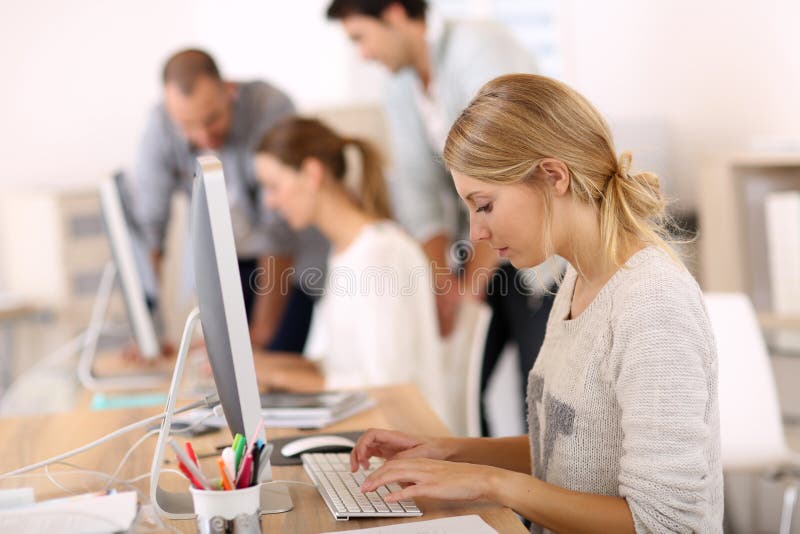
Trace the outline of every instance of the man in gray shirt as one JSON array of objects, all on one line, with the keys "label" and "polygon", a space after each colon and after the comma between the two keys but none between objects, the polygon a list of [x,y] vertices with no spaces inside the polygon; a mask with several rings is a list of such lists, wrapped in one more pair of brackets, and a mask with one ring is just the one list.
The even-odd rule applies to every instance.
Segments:
[{"label": "man in gray shirt", "polygon": [[[182,50],[170,57],[163,69],[164,100],[153,109],[144,132],[135,168],[133,188],[136,196],[136,211],[157,272],[162,255],[172,195],[179,190],[190,196],[197,155],[214,153],[223,163],[244,296],[254,344],[264,346],[270,340],[269,349],[279,351],[302,352],[314,302],[309,295],[321,282],[328,244],[316,230],[295,234],[277,214],[264,206],[253,168],[253,150],[267,130],[295,110],[288,96],[268,83],[260,81],[237,83],[224,81],[212,57],[202,50]],[[286,284],[286,275],[293,262],[295,272],[304,273],[313,280],[302,289],[296,282]]]}]

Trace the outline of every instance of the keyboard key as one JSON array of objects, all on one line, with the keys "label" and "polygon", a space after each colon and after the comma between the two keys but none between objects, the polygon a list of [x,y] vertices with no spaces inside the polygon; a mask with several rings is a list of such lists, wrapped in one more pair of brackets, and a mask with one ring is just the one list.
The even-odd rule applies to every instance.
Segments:
[{"label": "keyboard key", "polygon": [[383,513],[387,513],[390,511],[388,507],[384,502],[378,495],[376,492],[370,492],[365,494],[368,498],[377,511]]},{"label": "keyboard key", "polygon": [[416,505],[413,500],[408,499],[404,499],[397,502],[403,507],[403,509],[408,512],[415,512],[415,513],[420,511]]},{"label": "keyboard key", "polygon": [[366,479],[366,475],[362,471],[358,471],[355,473],[353,473],[353,477],[359,486],[363,484],[365,479]]},{"label": "keyboard key", "polygon": [[391,493],[394,493],[402,490],[402,488],[396,483],[387,484],[387,487]]}]

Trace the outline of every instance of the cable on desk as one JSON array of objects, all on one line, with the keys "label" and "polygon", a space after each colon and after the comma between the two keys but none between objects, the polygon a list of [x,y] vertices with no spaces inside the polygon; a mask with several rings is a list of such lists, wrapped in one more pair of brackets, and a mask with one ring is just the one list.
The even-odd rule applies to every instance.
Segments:
[{"label": "cable on desk", "polygon": [[[157,435],[160,431],[160,429],[154,429],[149,431],[133,444],[124,455],[117,468],[111,476],[112,478],[106,486],[105,490],[116,480],[130,456],[140,445],[150,437]],[[216,414],[213,410],[210,412],[191,424],[187,427],[180,430],[179,433],[185,433],[192,430],[198,426],[202,425],[207,419]],[[174,434],[179,432],[171,432],[171,435]]]},{"label": "cable on desk", "polygon": [[[150,417],[128,425],[90,443],[57,456],[15,470],[0,474],[0,480],[13,476],[25,473],[68,458],[96,447],[119,436],[147,425],[160,420],[167,414],[163,412],[155,416]],[[219,402],[218,395],[214,394],[208,396],[201,400],[175,410],[175,414],[183,413],[201,407],[212,407]]]},{"label": "cable on desk", "polygon": [[[65,473],[87,476],[92,476],[108,480],[111,475],[98,471],[85,469],[78,465],[67,462],[59,461],[49,465],[63,465],[74,469]],[[134,483],[150,477],[150,471],[127,480],[118,479],[116,483],[132,491],[136,492],[138,503],[148,502],[148,500],[139,489],[134,486]],[[64,486],[54,478],[55,473],[49,472],[46,466],[45,473],[32,473],[15,475],[11,475],[6,478],[24,478],[28,479],[32,477],[47,477],[50,482],[69,494],[76,494],[78,493]],[[158,524],[143,530],[137,524],[136,532],[162,532],[166,529],[179,534],[181,532],[170,525],[164,523],[159,514],[152,514]],[[163,469],[161,473],[169,473],[176,474],[183,477],[183,474],[176,470],[172,469]],[[87,492],[91,492],[94,490],[87,488]]]}]

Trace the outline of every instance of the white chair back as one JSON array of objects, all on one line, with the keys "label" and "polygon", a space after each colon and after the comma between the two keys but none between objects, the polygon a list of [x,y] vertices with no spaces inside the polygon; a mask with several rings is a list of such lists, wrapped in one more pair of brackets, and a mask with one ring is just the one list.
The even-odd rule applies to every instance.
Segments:
[{"label": "white chair back", "polygon": [[719,366],[719,399],[721,434],[721,451],[723,468],[746,469],[773,466],[787,459],[789,451],[785,438],[777,392],[768,352],[753,308],[748,298],[742,294],[707,293],[705,300],[717,347]]},{"label": "white chair back", "polygon": [[490,307],[484,303],[470,299],[466,299],[460,304],[454,329],[449,337],[443,340],[443,351],[447,381],[447,404],[448,414],[446,422],[454,435],[476,437],[481,435],[480,414],[480,380],[485,344],[492,313]]}]

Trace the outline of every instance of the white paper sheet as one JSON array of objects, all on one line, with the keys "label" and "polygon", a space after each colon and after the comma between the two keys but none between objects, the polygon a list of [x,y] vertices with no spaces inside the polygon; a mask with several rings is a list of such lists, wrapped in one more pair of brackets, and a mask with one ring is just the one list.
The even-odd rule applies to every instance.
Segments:
[{"label": "white paper sheet", "polygon": [[340,531],[335,534],[433,534],[498,534],[496,530],[491,527],[478,515],[461,516],[421,521],[356,530]]}]

